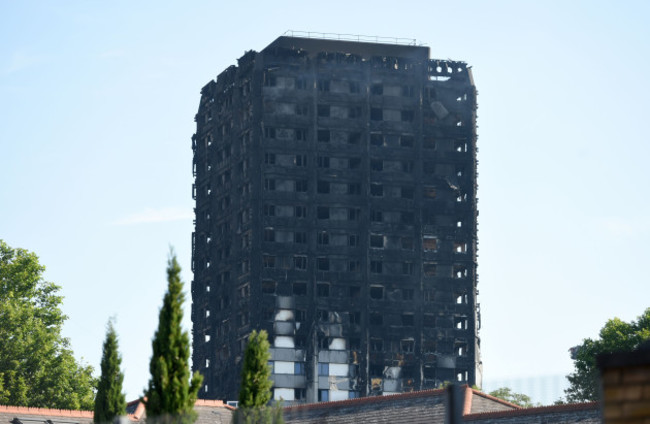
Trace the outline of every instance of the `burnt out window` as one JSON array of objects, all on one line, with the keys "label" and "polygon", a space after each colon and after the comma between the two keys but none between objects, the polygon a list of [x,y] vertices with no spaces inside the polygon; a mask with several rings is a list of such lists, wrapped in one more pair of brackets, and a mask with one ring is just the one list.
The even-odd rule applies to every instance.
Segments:
[{"label": "burnt out window", "polygon": [[316,287],[317,289],[317,296],[322,297],[329,297],[330,295],[330,284],[328,283],[317,283]]},{"label": "burnt out window", "polygon": [[317,107],[317,111],[318,117],[329,117],[330,115],[330,107],[329,105],[325,105],[319,104]]},{"label": "burnt out window", "polygon": [[382,351],[383,349],[383,340],[379,338],[371,338],[370,343],[370,350],[373,351]]},{"label": "burnt out window", "polygon": [[370,298],[373,299],[378,300],[382,300],[384,296],[384,287],[382,286],[371,286],[370,289]]},{"label": "burnt out window", "polygon": [[300,129],[295,129],[295,140],[300,141],[306,141],[307,139],[307,130],[299,128]]},{"label": "burnt out window", "polygon": [[318,86],[318,91],[323,92],[329,92],[330,90],[330,81],[326,79],[319,79],[318,81],[317,88]]},{"label": "burnt out window", "polygon": [[353,119],[360,118],[362,115],[362,111],[361,107],[355,106],[348,108],[348,118]]},{"label": "burnt out window", "polygon": [[294,269],[299,270],[306,270],[307,268],[307,257],[305,256],[294,256],[293,260],[294,264]]},{"label": "burnt out window", "polygon": [[360,209],[358,208],[349,208],[348,211],[348,220],[351,221],[358,221],[360,216]]},{"label": "burnt out window", "polygon": [[371,209],[370,214],[370,221],[373,222],[382,222],[383,220],[383,215],[382,211],[374,209]]},{"label": "burnt out window", "polygon": [[317,183],[317,192],[320,194],[329,194],[330,192],[330,182],[326,181],[319,180]]},{"label": "burnt out window", "polygon": [[384,195],[384,185],[382,184],[370,184],[370,194],[371,196],[380,197]]},{"label": "burnt out window", "polygon": [[437,238],[430,236],[423,236],[423,250],[428,251],[436,251],[437,249],[438,242]]},{"label": "burnt out window", "polygon": [[374,362],[371,362],[369,366],[369,373],[371,377],[382,377],[384,368],[383,364]]},{"label": "burnt out window", "polygon": [[411,85],[404,85],[406,86],[402,86],[402,96],[407,97],[414,97],[415,93],[415,87]]},{"label": "burnt out window", "polygon": [[348,261],[348,271],[351,272],[357,272],[361,271],[360,261],[358,260],[352,260]]},{"label": "burnt out window", "polygon": [[414,137],[411,135],[403,135],[401,136],[400,137],[400,143],[399,143],[401,147],[412,148],[414,145]]},{"label": "burnt out window", "polygon": [[414,213],[412,212],[402,212],[401,215],[401,221],[403,224],[412,225],[414,222]]},{"label": "burnt out window", "polygon": [[307,217],[307,210],[306,206],[295,206],[294,211],[294,216],[297,218],[303,218]]},{"label": "burnt out window", "polygon": [[308,190],[308,184],[306,179],[295,180],[295,191],[298,192],[307,192]]},{"label": "burnt out window", "polygon": [[272,127],[266,127],[265,126],[264,131],[265,138],[274,139],[276,138],[276,129]]},{"label": "burnt out window", "polygon": [[377,260],[371,260],[370,263],[370,272],[373,273],[379,274],[383,273],[383,261]]},{"label": "burnt out window", "polygon": [[413,122],[415,115],[414,111],[412,110],[405,110],[401,111],[401,121],[404,122]]},{"label": "burnt out window", "polygon": [[414,299],[414,289],[402,289],[402,300],[407,301],[415,300]]},{"label": "burnt out window", "polygon": [[270,242],[274,242],[275,240],[275,232],[273,228],[265,228],[263,232],[263,241]]},{"label": "burnt out window", "polygon": [[326,156],[318,156],[317,161],[317,166],[320,168],[330,168],[330,157]]},{"label": "burnt out window", "polygon": [[322,231],[317,233],[317,241],[318,245],[329,245],[329,233],[326,231]]},{"label": "burnt out window", "polygon": [[276,282],[271,280],[263,280],[262,283],[262,293],[269,294],[275,294],[276,290]]},{"label": "burnt out window", "polygon": [[307,233],[303,231],[296,231],[298,232],[294,232],[294,243],[299,244],[306,244],[307,242]]},{"label": "burnt out window", "polygon": [[319,320],[322,321],[327,322],[329,319],[329,314],[327,310],[323,309],[317,309],[316,311],[316,315]]},{"label": "burnt out window", "polygon": [[293,295],[299,296],[303,296],[307,294],[307,284],[304,282],[294,282],[292,286],[292,291]]},{"label": "burnt out window", "polygon": [[382,134],[380,133],[371,133],[370,136],[370,144],[373,146],[383,146],[384,144],[384,138]]},{"label": "burnt out window", "polygon": [[361,290],[359,286],[350,286],[349,289],[349,296],[352,298],[359,298],[361,293]]},{"label": "burnt out window", "polygon": [[382,121],[383,119],[383,110],[380,108],[371,108],[370,111],[370,119],[374,121]]},{"label": "burnt out window", "polygon": [[317,269],[320,271],[329,271],[330,267],[330,262],[328,257],[321,257],[317,258]]},{"label": "burnt out window", "polygon": [[322,219],[320,220],[329,219],[330,217],[330,211],[329,207],[325,206],[318,206],[317,209],[317,219]]},{"label": "burnt out window", "polygon": [[383,314],[382,314],[378,312],[372,312],[369,317],[369,321],[371,325],[383,325]]},{"label": "burnt out window", "polygon": [[302,322],[306,320],[306,310],[300,309],[296,309],[295,312],[295,321],[298,322]]},{"label": "burnt out window", "polygon": [[330,142],[331,137],[330,132],[329,130],[318,130],[317,134],[317,138],[318,142],[323,142],[327,143]]},{"label": "burnt out window", "polygon": [[361,133],[357,132],[353,132],[348,134],[348,139],[347,137],[348,144],[359,144],[361,140]]},{"label": "burnt out window", "polygon": [[414,352],[414,344],[415,346],[414,340],[408,339],[404,339],[406,340],[401,340],[400,347],[401,347],[401,351],[406,353],[410,353]]},{"label": "burnt out window", "polygon": [[276,266],[276,257],[271,255],[264,255],[263,258],[263,267],[266,268],[275,268]]},{"label": "burnt out window", "polygon": [[296,78],[295,81],[295,88],[299,90],[303,90],[306,89],[307,85],[307,82],[305,78]]},{"label": "burnt out window", "polygon": [[385,240],[383,235],[377,234],[371,234],[370,237],[370,247],[373,248],[384,248],[384,242]]},{"label": "burnt out window", "polygon": [[359,183],[349,183],[347,187],[347,194],[350,195],[360,195],[361,193],[361,184]]},{"label": "burnt out window", "polygon": [[356,337],[354,337],[349,339],[350,343],[350,349],[355,350],[360,350],[361,346],[360,339]]}]

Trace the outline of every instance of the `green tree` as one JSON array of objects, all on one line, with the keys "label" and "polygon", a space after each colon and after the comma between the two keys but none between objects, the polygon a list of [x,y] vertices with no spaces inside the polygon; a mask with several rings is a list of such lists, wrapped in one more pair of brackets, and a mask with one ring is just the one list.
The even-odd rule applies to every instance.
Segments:
[{"label": "green tree", "polygon": [[241,383],[238,407],[258,407],[265,406],[270,400],[272,383],[271,378],[271,368],[269,364],[270,357],[268,337],[267,333],[264,329],[259,332],[253,330],[250,335],[244,354]]},{"label": "green tree", "polygon": [[524,394],[513,392],[509,387],[503,387],[487,393],[490,395],[514,404],[520,406],[524,408],[534,407],[539,405],[534,404],[529,396]]},{"label": "green tree", "polygon": [[93,368],[76,362],[67,339],[60,334],[66,317],[61,311],[62,297],[57,294],[60,287],[50,282],[44,281],[42,275],[45,269],[40,263],[36,255],[23,249],[12,248],[0,239],[0,404],[67,409],[92,409],[94,402],[94,389],[96,381],[92,376]]},{"label": "green tree", "polygon": [[203,377],[199,373],[195,373],[190,377],[189,359],[190,353],[188,333],[180,328],[183,315],[182,306],[184,301],[183,284],[180,278],[180,268],[175,255],[171,250],[167,268],[168,290],[164,297],[159,316],[159,325],[152,342],[153,352],[150,364],[151,377],[145,394],[146,398],[145,403],[147,416],[163,422],[179,423],[186,424],[195,421],[196,415],[193,409]]},{"label": "green tree", "polygon": [[634,350],[644,341],[650,339],[650,307],[636,320],[628,323],[616,318],[610,319],[600,331],[598,340],[584,339],[581,345],[575,347],[570,350],[574,361],[574,372],[567,376],[570,384],[569,388],[565,390],[566,400],[570,403],[591,401],[600,399],[599,371],[596,362],[596,358],[599,354]]},{"label": "green tree", "polygon": [[253,330],[250,334],[245,350],[241,378],[241,384],[239,396],[238,408],[232,420],[237,424],[268,423],[280,424],[284,422],[280,403],[272,407],[267,406],[271,398],[271,390],[273,383],[271,379],[271,369],[269,365],[270,355],[268,337],[266,330],[257,331]]},{"label": "green tree", "polygon": [[126,415],[126,403],[122,388],[124,376],[120,368],[122,359],[118,350],[118,339],[112,321],[109,320],[106,337],[103,346],[101,365],[101,375],[95,400],[94,417],[93,419],[95,423],[104,423],[113,421],[116,417]]}]

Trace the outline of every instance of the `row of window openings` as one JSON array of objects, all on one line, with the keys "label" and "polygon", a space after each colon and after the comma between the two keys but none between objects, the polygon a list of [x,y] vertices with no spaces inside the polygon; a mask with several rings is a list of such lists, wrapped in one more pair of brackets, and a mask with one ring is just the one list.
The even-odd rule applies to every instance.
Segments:
[{"label": "row of window openings", "polygon": [[[378,234],[370,234],[369,239],[369,244],[371,248],[384,249],[387,245],[387,236]],[[438,239],[434,237],[424,236],[422,244],[424,251],[438,251]],[[266,227],[263,232],[263,241],[268,242],[277,242],[276,231],[273,227]],[[317,245],[330,245],[330,233],[326,231],[319,231],[317,234]],[[295,231],[291,241],[298,244],[307,244],[307,232]],[[456,242],[453,245],[453,252],[458,253],[467,253],[468,249],[468,243]],[[401,248],[413,250],[413,237],[401,237]],[[348,246],[358,246],[358,235],[348,235]]]},{"label": "row of window openings", "polygon": [[[289,180],[284,180],[280,184],[277,179],[269,178],[264,179],[264,189],[268,191],[283,191],[304,192],[308,192],[308,181],[305,179]],[[384,197],[385,192],[383,183],[370,183],[369,190],[370,197]],[[316,194],[330,194],[332,191],[332,183],[328,181],[318,180],[316,186]],[[361,195],[361,183],[347,183],[345,193],[349,195]],[[401,187],[399,191],[401,198],[410,199],[414,199],[415,189],[412,187]],[[436,194],[433,188],[429,189],[425,187],[424,198],[434,198]],[[456,202],[460,203],[468,201],[468,195],[464,193],[456,196]],[[279,190],[282,183],[283,190]]]},{"label": "row of window openings", "polygon": [[[294,296],[307,296],[307,282],[294,282],[292,285],[292,292]],[[262,280],[262,293],[269,294],[276,294],[277,283],[272,280]],[[321,282],[316,284],[316,292],[319,297],[328,297],[330,294],[330,284],[326,282]],[[377,285],[373,285],[370,290],[369,294],[371,299],[379,300],[384,299],[384,291],[383,286]],[[352,298],[357,298],[361,297],[361,287],[353,285],[348,287],[348,295]],[[435,302],[435,292],[431,289],[425,289],[422,293],[423,300],[427,302]],[[242,298],[248,298],[250,295],[250,288],[249,284],[244,284],[238,288],[238,295]],[[401,289],[402,295],[402,300],[413,300],[415,292],[411,289]],[[468,304],[468,298],[466,294],[459,293],[455,297],[456,304]],[[230,281],[230,272],[226,271],[220,275],[219,281],[225,284]],[[304,311],[296,310],[296,321],[304,321]],[[222,309],[230,304],[228,297],[224,296],[222,299]],[[212,288],[209,283],[205,285],[205,290],[208,294]],[[462,268],[458,268],[461,273],[457,275],[463,275]],[[412,264],[407,266],[411,270]]]},{"label": "row of window openings", "polygon": [[[274,255],[263,255],[263,268],[283,268]],[[293,256],[293,268],[299,270],[307,270],[307,256]],[[436,276],[437,265],[432,262],[423,262],[423,272],[425,276]],[[317,260],[317,269],[321,271],[328,271],[330,267],[330,258],[320,256]],[[426,251],[437,251],[437,239],[430,239],[424,238],[422,248]],[[452,278],[464,278],[468,276],[467,268],[460,266],[453,266]],[[383,274],[383,261],[370,260],[370,272],[379,274]],[[330,234],[326,232],[317,232],[317,241],[318,245],[330,245]],[[221,249],[217,249],[216,260],[222,260],[230,257],[231,250],[228,245]],[[400,237],[401,248],[405,250],[413,250],[413,237]],[[371,235],[371,247],[379,248],[381,241],[381,246],[385,246],[385,236]],[[307,244],[307,232],[294,232],[293,237],[294,243]],[[361,270],[360,260],[349,260],[347,269],[351,272],[357,272]],[[412,262],[402,262],[402,274],[413,275],[414,266]],[[359,246],[359,235],[347,235],[347,246],[354,247]],[[468,243],[454,243],[453,248],[455,253],[467,253]],[[250,264],[248,260],[237,262],[240,273],[250,272]],[[264,241],[275,241],[275,230],[266,228],[264,232]],[[210,269],[212,262],[207,260],[204,267]],[[250,235],[246,234],[245,239],[250,241]]]},{"label": "row of window openings", "polygon": [[[320,220],[327,220],[333,218],[332,208],[325,206],[316,206],[316,217]],[[399,212],[399,220],[402,224],[411,225],[415,223],[415,216],[413,212]],[[384,222],[384,212],[376,209],[371,209],[369,215],[369,220],[372,222]],[[360,208],[347,208],[347,221],[355,221],[359,220],[361,211]],[[273,216],[274,210],[275,209],[273,205],[268,205],[264,212],[266,216]],[[460,221],[457,222],[457,228],[462,225]],[[341,218],[340,214],[336,215],[340,220]],[[306,213],[306,209],[301,211]],[[301,217],[307,217],[306,216],[299,216]]]},{"label": "row of window openings", "polygon": [[[384,314],[379,312],[371,312],[369,316],[369,323],[373,326],[382,326],[384,323]],[[371,338],[369,347],[370,351],[384,351],[384,339],[374,337]],[[414,352],[415,341],[411,338],[401,340],[399,351],[404,352]],[[437,328],[434,314],[424,314],[423,321],[423,327],[428,328]],[[320,337],[318,340],[318,348],[329,351],[332,346],[332,338],[328,337]],[[401,319],[401,326],[410,327],[414,326],[414,314],[402,314]],[[455,318],[455,329],[460,330],[468,330],[468,321],[465,317]],[[465,356],[468,352],[466,343],[457,343],[454,348],[456,356]],[[354,350],[361,350],[361,345],[360,338],[352,337],[349,340],[349,349]],[[328,322],[328,318],[330,314],[327,310],[317,310],[317,316],[321,322]],[[295,347],[306,347],[306,339],[303,335],[295,338]],[[297,374],[305,372],[303,366],[297,365],[293,372]],[[350,322],[357,325],[360,321],[360,316],[356,315],[354,323],[352,319],[353,314],[350,314]],[[426,351],[435,351],[435,347],[429,343],[425,348]],[[204,340],[208,344],[211,340],[211,336],[205,333]],[[245,340],[242,340],[241,349],[245,347]],[[230,328],[226,328],[223,333],[225,335]],[[209,361],[206,361],[206,367],[209,367]],[[396,350],[394,347],[390,350]]]},{"label": "row of window openings", "polygon": [[[376,146],[381,147],[391,145],[410,148],[415,146],[415,139],[414,135],[408,134],[399,135],[371,132],[369,142],[371,146]],[[278,139],[302,141],[307,141],[307,128],[286,128],[264,127],[264,136],[268,139]],[[232,154],[232,145],[229,143],[217,152],[215,157],[217,165],[230,158]],[[332,140],[332,131],[325,129],[318,129],[316,137],[317,141],[326,143]],[[352,132],[346,134],[346,140],[348,144],[360,144],[362,140],[362,132]],[[453,148],[455,152],[463,153],[468,151],[468,145],[466,141],[462,140],[456,140]],[[434,138],[425,136],[422,142],[423,148],[435,150],[437,146]],[[203,138],[207,147],[213,146],[214,142],[211,134]],[[406,111],[402,111],[402,120],[412,120],[412,112]],[[250,141],[250,133],[247,132],[241,140],[244,147]],[[370,111],[376,117],[382,116],[381,109],[376,110],[374,109]],[[211,170],[211,165],[207,164],[209,170]]]},{"label": "row of window openings", "polygon": [[[303,154],[294,155],[291,161],[294,166],[299,167],[308,167],[308,160],[307,155]],[[331,161],[331,157],[320,155],[316,157],[315,163],[318,168],[330,168]],[[362,162],[361,158],[352,158],[338,159],[347,162],[346,167],[349,169],[360,169]],[[371,171],[378,172],[382,172],[384,169],[384,161],[381,159],[371,159],[369,167]],[[414,168],[414,161],[399,161],[399,169],[403,172],[408,173],[412,173]],[[274,165],[278,164],[276,153],[265,153],[264,158],[264,163],[268,165]],[[462,174],[460,170],[458,176]]]},{"label": "row of window openings", "polygon": [[[374,300],[383,300],[385,297],[385,290],[383,286],[379,285],[372,285],[369,289],[369,297]],[[327,282],[318,282],[316,285],[316,293],[318,297],[329,297],[331,292],[331,285]],[[267,294],[276,294],[277,286],[277,282],[272,280],[263,280],[261,285],[262,293]],[[298,296],[303,296],[307,295],[307,282],[294,282],[292,285],[292,294]],[[414,289],[400,288],[401,296],[401,300],[406,301],[410,301],[414,300],[415,293]],[[250,285],[247,283],[240,286],[237,291],[238,295],[242,300],[250,297]],[[352,298],[357,298],[361,296],[361,288],[358,286],[348,286],[348,295]],[[424,290],[423,293],[424,300],[431,302],[435,301],[433,290]],[[295,310],[295,320],[300,322],[305,320],[306,312],[303,310]],[[350,323],[355,324],[360,324],[360,312],[350,313]],[[468,300],[467,296],[462,294],[457,294],[455,300],[457,304],[466,304]],[[413,269],[413,264],[407,262],[403,264],[403,271],[405,274],[412,273]],[[467,321],[465,320],[464,328],[458,321],[455,325],[459,329],[467,329]],[[210,285],[206,284],[206,292],[210,292]],[[210,311],[206,310],[206,317],[209,317]]]},{"label": "row of window openings", "polygon": [[[340,208],[332,208],[325,206],[316,206],[316,213],[317,219],[324,220],[332,218],[341,219],[346,219],[349,221],[359,221],[361,214],[361,208],[344,208],[342,215]],[[283,210],[281,215],[278,209],[286,207],[269,204],[263,204],[263,212],[264,216],[272,217],[279,216],[289,216],[297,218],[306,218],[308,211],[306,206],[300,206],[288,207],[291,214],[287,215],[287,211]],[[384,222],[384,212],[380,210],[371,209],[369,216],[371,222]],[[399,212],[399,221],[404,224],[413,224],[415,215],[411,212]],[[425,224],[433,223],[431,218],[426,215],[424,221]],[[456,227],[462,227],[462,221],[456,221]],[[412,249],[412,247],[406,247],[404,248]]]},{"label": "row of window openings", "polygon": [[320,78],[312,82],[302,77],[279,76],[267,72],[264,76],[264,87],[276,87],[289,89],[302,90],[311,89],[315,87],[319,92],[328,92],[332,91],[341,92],[346,92],[352,94],[359,94],[367,90],[372,95],[387,95],[407,97],[414,97],[417,91],[414,85],[386,85],[382,83],[371,83],[368,88],[359,81],[342,81]]},{"label": "row of window openings", "polygon": [[[415,147],[415,137],[412,135],[387,135],[380,133],[371,133],[369,141],[371,146],[382,147],[393,145],[409,148]],[[268,126],[264,128],[264,135],[266,139],[273,139],[289,141],[289,140],[300,141],[308,141],[307,129],[301,128],[277,128]],[[316,133],[316,138],[317,142],[328,143],[334,139],[334,132],[326,129],[318,129]],[[362,133],[358,132],[345,133],[344,139],[349,144],[356,145],[361,143],[362,139]],[[436,146],[435,139],[426,136],[423,140],[423,148],[435,150]],[[457,151],[461,151],[462,147],[458,147]]]},{"label": "row of window openings", "polygon": [[[376,172],[380,172],[384,170],[384,162],[380,159],[371,159],[370,164],[370,170]],[[295,167],[306,167],[308,164],[306,155],[295,155],[292,162]],[[230,170],[225,170],[217,179],[218,185],[225,185],[231,181],[232,175]],[[326,156],[319,156],[316,161],[316,165],[320,168],[330,168],[330,157]],[[385,144],[384,137],[380,134],[371,134],[371,145],[381,146]],[[361,165],[361,158],[348,158],[347,169],[360,169]],[[402,172],[410,173],[413,172],[414,166],[412,161],[401,161],[401,168]],[[265,164],[276,165],[276,154],[272,153],[266,153],[264,159]],[[435,172],[435,162],[424,162],[424,170],[425,174],[431,174]],[[400,145],[405,146],[412,147],[414,139],[410,136],[401,138]],[[241,161],[238,167],[241,174],[245,176],[247,168],[247,161]],[[330,141],[329,131],[325,130],[318,139],[321,141]],[[212,169],[212,165],[206,162],[206,168],[209,173]],[[459,177],[463,175],[463,170],[457,170],[456,175]],[[196,177],[196,162],[193,165],[193,173]],[[467,143],[461,143],[466,149]],[[460,151],[460,146],[457,151]]]},{"label": "row of window openings", "polygon": [[[306,282],[294,282],[292,285],[292,294],[295,296],[306,296],[308,291],[307,289],[308,285]],[[425,302],[436,302],[435,290],[431,289],[426,289],[422,291],[422,297]],[[359,286],[353,285],[348,287],[348,296],[351,298],[361,298],[361,287]],[[464,304],[468,304],[469,300],[468,294],[460,293],[455,294],[455,303],[460,305]],[[414,292],[412,289],[403,289],[402,294],[402,300],[413,300]],[[317,288],[318,292],[322,296],[329,295],[329,287]],[[383,292],[377,292],[375,288],[373,295],[376,300],[383,298]]]},{"label": "row of window openings", "polygon": [[[278,268],[283,269],[287,269],[285,257],[277,257],[273,255],[263,255],[263,268],[272,269]],[[307,256],[300,255],[292,256],[293,269],[303,271],[307,270],[308,264],[308,260]],[[469,271],[467,267],[461,265],[457,265],[452,267],[451,277],[457,279],[467,278],[469,275]],[[316,257],[316,271],[330,271],[332,262],[329,257]],[[377,274],[385,274],[384,260],[371,260],[369,264],[370,273]],[[423,262],[423,273],[425,277],[432,277],[437,276],[437,264],[433,262]],[[361,262],[358,260],[348,260],[346,269],[350,272],[357,272],[361,271]],[[414,264],[411,262],[402,262],[402,274],[407,275],[412,275],[414,270]]]},{"label": "row of window openings", "polygon": [[[275,321],[286,321],[305,322],[307,314],[306,310],[297,309],[293,311],[289,310],[285,310],[280,320],[276,310],[270,308],[269,315],[264,318]],[[468,319],[463,316],[454,317],[454,328],[460,330],[468,330]],[[384,288],[380,286],[370,286],[370,297],[373,299],[383,299]],[[410,313],[405,313],[401,315],[401,322],[403,326],[415,326],[415,321],[414,314]],[[423,319],[423,323],[424,327],[432,328],[436,326],[435,322],[436,318],[434,314],[424,314]],[[350,324],[357,325],[361,324],[361,312],[355,311],[347,314],[348,318]],[[329,322],[330,318],[330,312],[325,309],[316,309],[316,316],[319,321]],[[370,324],[379,325],[383,324],[383,314],[378,312],[371,312],[370,317]],[[329,296],[329,283],[317,283],[317,291],[319,296]],[[402,295],[402,300],[414,300],[414,289],[401,289]],[[206,312],[206,318],[210,313]]]}]

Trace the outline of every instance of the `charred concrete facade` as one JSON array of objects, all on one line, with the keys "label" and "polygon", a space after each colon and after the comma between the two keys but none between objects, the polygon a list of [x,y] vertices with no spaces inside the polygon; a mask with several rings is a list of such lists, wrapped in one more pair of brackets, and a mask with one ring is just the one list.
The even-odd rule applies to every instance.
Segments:
[{"label": "charred concrete facade", "polygon": [[202,89],[196,131],[193,138],[196,218],[192,242],[194,279],[192,283],[193,365],[206,377],[201,399],[233,399],[237,398],[243,349],[250,330],[263,328],[270,333],[275,398],[290,403],[345,399],[439,387],[445,380],[481,384],[479,327],[480,318],[477,300],[476,93],[469,66],[462,62],[430,59],[428,47],[285,37],[280,37],[260,52],[249,51]]}]

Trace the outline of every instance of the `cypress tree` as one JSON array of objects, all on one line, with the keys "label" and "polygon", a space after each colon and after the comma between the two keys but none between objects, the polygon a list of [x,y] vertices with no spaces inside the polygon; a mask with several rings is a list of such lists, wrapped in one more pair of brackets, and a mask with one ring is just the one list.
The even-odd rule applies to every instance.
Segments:
[{"label": "cypress tree", "polygon": [[270,400],[272,383],[271,378],[271,369],[268,363],[270,359],[268,336],[265,330],[258,332],[253,330],[250,335],[245,349],[240,390],[238,407],[252,408],[265,406]]},{"label": "cypress tree", "polygon": [[197,373],[190,377],[189,358],[190,354],[189,339],[188,333],[180,328],[183,314],[182,305],[184,301],[183,284],[180,278],[180,267],[172,250],[169,257],[167,270],[168,290],[164,297],[159,316],[159,325],[152,342],[153,352],[150,364],[150,378],[145,401],[147,418],[155,418],[162,422],[184,424],[190,424],[195,420],[196,415],[193,409],[203,377]]},{"label": "cypress tree", "polygon": [[258,331],[253,330],[249,336],[244,355],[238,407],[233,418],[235,424],[284,424],[280,403],[272,407],[266,406],[271,398],[271,388],[273,384],[271,378],[271,368],[268,363],[270,359],[268,336],[266,330]]},{"label": "cypress tree", "polygon": [[113,421],[116,417],[126,415],[126,407],[125,396],[122,391],[124,375],[120,369],[121,363],[121,357],[118,350],[118,339],[112,321],[109,320],[106,337],[103,346],[103,351],[101,363],[101,375],[95,400],[94,415],[93,421],[96,423],[107,423]]}]

